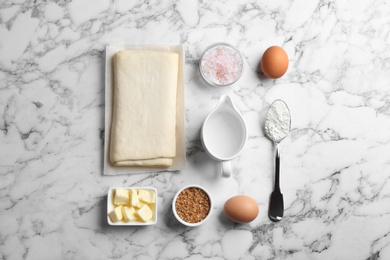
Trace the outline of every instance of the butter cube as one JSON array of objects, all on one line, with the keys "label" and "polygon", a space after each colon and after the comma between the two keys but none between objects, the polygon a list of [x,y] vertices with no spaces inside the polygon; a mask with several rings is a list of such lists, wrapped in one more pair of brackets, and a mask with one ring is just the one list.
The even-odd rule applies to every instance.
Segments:
[{"label": "butter cube", "polygon": [[130,201],[131,206],[137,206],[139,203],[139,197],[138,199],[137,191],[135,189],[131,189],[130,192]]},{"label": "butter cube", "polygon": [[148,204],[148,205],[152,212],[155,212],[155,204]]},{"label": "butter cube", "polygon": [[119,207],[115,207],[114,210],[109,213],[109,216],[112,222],[117,222],[121,220],[122,220],[123,217],[122,210],[123,207],[121,206],[117,206]]},{"label": "butter cube", "polygon": [[141,201],[138,201],[140,202],[136,205],[135,206],[135,207],[140,209],[141,208],[145,205],[147,205],[147,204]]},{"label": "butter cube", "polygon": [[139,190],[138,195],[138,197],[140,200],[149,204],[155,203],[156,201],[155,192],[150,190]]},{"label": "butter cube", "polygon": [[125,189],[121,188],[119,188],[115,190],[115,193],[114,204],[119,205],[124,205],[129,204],[129,191]]},{"label": "butter cube", "polygon": [[147,204],[145,202],[144,204],[141,200],[140,203],[139,201],[137,205],[134,205],[134,207],[139,208],[139,209],[143,207],[143,206]]},{"label": "butter cube", "polygon": [[149,207],[148,205],[144,205],[142,208],[137,211],[137,215],[141,218],[141,220],[145,222],[151,219],[152,219],[153,215],[153,213]]},{"label": "butter cube", "polygon": [[136,214],[135,216],[136,211],[135,208],[131,207],[124,206],[123,209],[123,217],[125,222],[134,221],[138,220],[137,219]]}]

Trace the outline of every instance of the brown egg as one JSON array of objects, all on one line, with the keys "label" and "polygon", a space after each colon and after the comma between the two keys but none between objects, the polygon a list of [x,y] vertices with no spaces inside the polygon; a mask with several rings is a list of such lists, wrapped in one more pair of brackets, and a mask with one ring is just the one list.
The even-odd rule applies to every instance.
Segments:
[{"label": "brown egg", "polygon": [[283,48],[276,46],[272,46],[267,49],[264,53],[262,57],[260,65],[261,67],[262,72],[269,78],[279,78],[283,76],[287,70],[288,68],[288,58],[287,54]]},{"label": "brown egg", "polygon": [[224,208],[224,212],[227,217],[231,220],[235,222],[242,223],[247,223],[252,221],[257,217],[259,210],[258,206],[255,200],[248,196],[244,195],[239,195],[231,198],[225,202]]}]

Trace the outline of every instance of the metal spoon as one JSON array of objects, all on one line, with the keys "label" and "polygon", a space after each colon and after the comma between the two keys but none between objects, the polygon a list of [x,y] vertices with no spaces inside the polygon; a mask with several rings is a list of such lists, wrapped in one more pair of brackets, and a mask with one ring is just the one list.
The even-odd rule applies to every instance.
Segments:
[{"label": "metal spoon", "polygon": [[284,207],[283,194],[281,193],[279,181],[280,177],[280,152],[279,145],[282,140],[287,136],[291,128],[291,117],[290,112],[285,102],[281,100],[275,100],[271,105],[268,111],[266,119],[265,127],[265,131],[267,135],[274,143],[276,149],[275,160],[275,180],[274,189],[270,197],[269,210],[268,217],[273,221],[280,221],[283,217],[284,211]]}]

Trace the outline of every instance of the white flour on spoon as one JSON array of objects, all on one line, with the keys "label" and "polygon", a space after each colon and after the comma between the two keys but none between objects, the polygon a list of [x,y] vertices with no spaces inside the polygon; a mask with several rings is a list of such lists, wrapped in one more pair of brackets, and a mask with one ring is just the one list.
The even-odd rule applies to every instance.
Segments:
[{"label": "white flour on spoon", "polygon": [[288,108],[284,102],[280,100],[275,100],[272,104],[267,114],[265,125],[265,129],[267,136],[275,142],[279,142],[287,136],[290,130],[291,116]]}]

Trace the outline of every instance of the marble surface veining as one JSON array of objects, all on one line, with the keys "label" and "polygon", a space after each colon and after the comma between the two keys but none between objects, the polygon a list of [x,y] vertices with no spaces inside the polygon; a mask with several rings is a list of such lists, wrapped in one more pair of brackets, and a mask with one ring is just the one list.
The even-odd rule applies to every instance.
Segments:
[{"label": "marble surface veining", "polygon": [[[350,1],[346,0],[235,1],[157,0],[142,1],[112,0],[35,1],[3,0],[0,7],[0,259],[282,259],[390,259],[390,3],[385,0]],[[112,176],[102,176],[102,160],[104,128],[104,46],[120,42],[135,44],[161,44],[182,43],[186,49],[185,80],[187,168],[181,172]],[[242,154],[233,161],[233,178],[221,179],[217,173],[217,164],[204,153],[199,137],[200,125],[224,93],[230,94],[245,118],[249,131],[249,138]],[[110,186],[152,186],[158,188],[159,204],[159,220],[156,226],[122,228],[108,226],[106,220],[106,194]],[[271,102],[279,98],[287,103],[292,113],[292,132],[281,144],[281,185],[285,200],[285,217],[280,223],[272,223],[267,216],[268,202],[273,180],[273,145],[265,136],[263,128],[266,112]],[[210,43],[227,42],[237,47],[244,56],[245,73],[238,83],[228,88],[205,87],[199,79],[197,63],[202,52]],[[214,214],[202,227],[186,228],[174,219],[170,207],[175,192],[184,185],[192,183],[203,185],[211,192],[215,203]],[[224,201],[235,194],[248,194],[256,200],[261,212],[254,222],[243,225],[230,222],[222,213]],[[287,51],[290,62],[286,75],[276,80],[265,79],[258,72],[258,64],[265,49],[272,45],[280,45]]]}]

